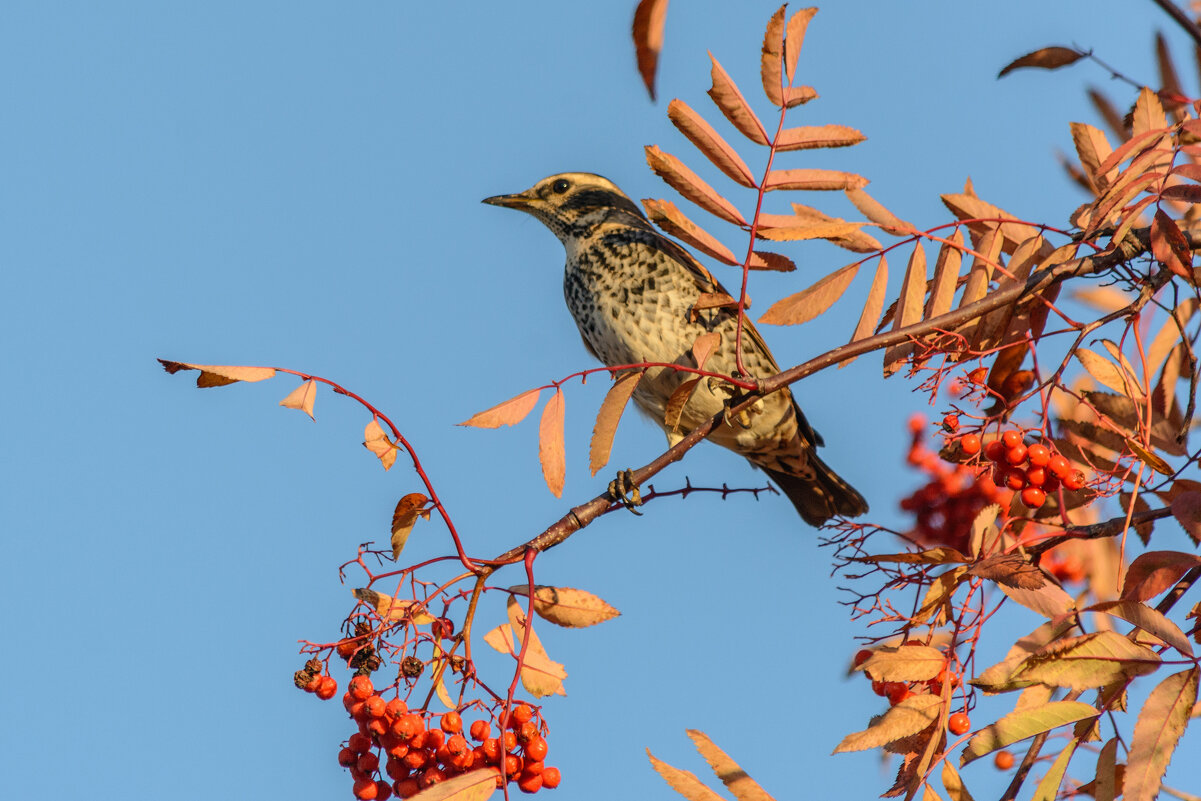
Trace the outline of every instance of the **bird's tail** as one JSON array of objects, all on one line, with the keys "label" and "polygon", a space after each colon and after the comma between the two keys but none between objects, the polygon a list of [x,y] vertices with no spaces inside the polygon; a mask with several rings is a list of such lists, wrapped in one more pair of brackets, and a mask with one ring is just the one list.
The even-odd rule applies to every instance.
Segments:
[{"label": "bird's tail", "polygon": [[789,498],[805,522],[817,528],[836,515],[854,517],[868,512],[868,505],[863,496],[817,457],[812,449],[808,456],[809,465],[815,470],[815,477],[801,477],[784,472],[765,468],[769,475]]}]

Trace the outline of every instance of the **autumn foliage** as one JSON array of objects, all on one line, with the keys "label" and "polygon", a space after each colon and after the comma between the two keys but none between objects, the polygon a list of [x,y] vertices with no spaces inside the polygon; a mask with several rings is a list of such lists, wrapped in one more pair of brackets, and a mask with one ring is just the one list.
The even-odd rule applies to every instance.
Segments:
[{"label": "autumn foliage", "polygon": [[[913,522],[905,531],[840,519],[821,532],[862,642],[846,641],[846,663],[881,700],[878,716],[849,725],[835,752],[875,749],[895,756],[895,780],[881,788],[885,797],[970,799],[960,769],[983,758],[1013,776],[1004,799],[1033,783],[1036,799],[1067,792],[1138,801],[1154,798],[1197,703],[1201,603],[1181,604],[1201,576],[1201,482],[1192,479],[1200,456],[1188,444],[1196,407],[1199,282],[1192,255],[1201,243],[1201,103],[1186,96],[1160,43],[1161,86],[1132,89],[1128,114],[1096,96],[1110,133],[1085,122],[1069,123],[1076,157],[1064,160],[1068,176],[1089,193],[1087,201],[1052,222],[1025,220],[978,196],[970,183],[941,197],[949,217],[918,227],[879,204],[856,172],[803,167],[807,149],[851,148],[866,137],[835,123],[793,124],[819,94],[799,81],[798,59],[816,8],[770,14],[760,54],[762,96],[739,88],[716,57],[711,57],[710,110],[671,100],[666,115],[695,150],[684,156],[647,146],[646,163],[683,201],[645,199],[645,214],[665,232],[738,275],[738,295],[705,297],[699,306],[748,309],[750,273],[788,282],[806,240],[823,239],[851,253],[849,261],[768,307],[757,320],[770,325],[803,325],[840,303],[853,305],[854,329],[818,356],[773,376],[724,376],[704,369],[715,343],[701,336],[692,347],[697,368],[652,364],[586,369],[518,393],[462,423],[479,429],[520,424],[542,404],[537,430],[541,470],[553,495],[565,492],[564,415],[568,402],[600,405],[588,453],[592,475],[607,467],[615,429],[646,367],[671,367],[696,374],[667,404],[665,426],[682,435],[676,445],[626,477],[635,490],[757,399],[826,368],[879,352],[881,379],[908,380],[938,411],[934,424],[916,416],[908,432],[915,490],[899,504]],[[342,630],[305,643],[297,687],[328,699],[344,684],[349,734],[337,760],[350,772],[355,797],[482,798],[513,783],[526,793],[557,786],[560,772],[545,764],[547,697],[562,694],[568,671],[551,657],[538,631],[595,626],[619,613],[589,591],[535,583],[536,555],[625,503],[605,491],[502,555],[474,555],[400,427],[366,400],[330,380],[282,369],[162,362],[168,371],[199,370],[198,387],[213,387],[289,373],[302,381],[280,404],[312,414],[322,384],[359,403],[368,415],[363,443],[386,470],[403,458],[413,473],[395,508],[387,546],[363,545],[341,569],[359,580]],[[642,0],[633,19],[638,66],[652,94],[667,2]],[[725,413],[687,431],[678,430],[692,387],[708,376],[733,388]],[[740,801],[770,797],[704,734],[688,733],[717,776]],[[995,665],[976,659],[1000,615],[1029,629]],[[1075,48],[1051,47],[1022,56],[1001,70],[1061,68],[1091,57]],[[448,536],[448,554],[430,563],[403,564],[409,536]],[[670,786],[694,801],[714,796],[694,775],[649,757]],[[481,676],[472,655],[481,642],[513,659],[512,676]],[[477,635],[475,617],[482,603],[503,604],[508,622]],[[687,487],[639,495],[637,502],[696,492],[762,492],[765,488]],[[860,217],[849,221],[808,204],[839,194]],[[576,391],[576,381],[599,372],[613,379],[603,397]],[[687,164],[707,160],[729,183],[712,187]],[[502,569],[516,574],[507,588],[489,582]]]}]

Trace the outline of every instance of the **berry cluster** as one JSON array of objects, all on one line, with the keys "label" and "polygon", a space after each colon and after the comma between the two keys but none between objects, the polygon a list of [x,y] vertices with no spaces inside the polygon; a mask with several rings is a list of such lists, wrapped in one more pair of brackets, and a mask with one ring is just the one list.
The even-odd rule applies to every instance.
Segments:
[{"label": "berry cluster", "polygon": [[297,687],[315,695],[322,700],[329,700],[336,694],[338,687],[337,681],[331,676],[324,674],[322,662],[317,659],[310,659],[303,668],[294,674],[294,681]]},{"label": "berry cluster", "polygon": [[524,792],[532,793],[544,788],[553,789],[561,782],[559,769],[545,766],[548,745],[529,705],[519,704],[509,713],[507,730],[492,738],[490,722],[481,719],[472,723],[467,734],[478,744],[473,746],[463,734],[463,722],[459,712],[451,711],[437,718],[421,711],[411,711],[399,697],[387,701],[375,691],[369,675],[354,676],[342,701],[359,728],[338,755],[339,764],[349,769],[354,782],[353,791],[357,799],[387,799],[394,793],[404,799],[462,772],[490,767],[502,774]]},{"label": "berry cluster", "polygon": [[1012,429],[1006,431],[998,438],[983,443],[979,435],[972,433],[964,434],[955,440],[961,453],[969,457],[983,452],[985,458],[993,464],[991,476],[994,485],[1020,493],[1021,502],[1028,508],[1037,509],[1045,503],[1048,494],[1055,493],[1061,487],[1071,491],[1083,489],[1086,477],[1079,471],[1074,469],[1066,458],[1039,441],[1026,445],[1022,432]]},{"label": "berry cluster", "polygon": [[[907,698],[918,695],[942,695],[944,685],[949,682],[952,689],[959,687],[962,682],[960,676],[944,667],[935,678],[924,681],[916,682],[883,681],[871,680],[872,691],[877,695],[888,699],[890,706],[894,706]],[[856,653],[852,664],[857,668],[870,658],[873,652],[869,649],[862,649]],[[920,643],[910,642],[905,645],[917,645]]]}]

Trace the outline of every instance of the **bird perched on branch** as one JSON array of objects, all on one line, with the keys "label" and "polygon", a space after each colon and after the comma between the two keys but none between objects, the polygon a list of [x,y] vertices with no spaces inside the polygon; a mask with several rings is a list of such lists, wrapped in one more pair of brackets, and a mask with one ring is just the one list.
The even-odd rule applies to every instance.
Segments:
[{"label": "bird perched on branch", "polygon": [[[564,286],[566,301],[589,351],[608,366],[660,362],[698,368],[691,349],[699,336],[716,331],[721,339],[704,366],[706,371],[734,376],[737,372],[736,353],[737,308],[693,309],[702,294],[726,292],[707,270],[684,249],[655,230],[636,204],[607,179],[590,173],[564,173],[546,178],[524,192],[487,198],[482,202],[527,212],[543,222],[562,242],[566,251]],[[709,435],[709,439],[743,456],[762,469],[781,487],[806,522],[817,527],[836,515],[857,516],[869,509],[862,496],[818,458],[815,447],[824,443],[805,418],[788,388],[761,398],[749,411],[727,419]],[[664,424],[668,403],[674,391],[697,374],[660,367],[647,369],[634,391],[634,401],[664,428],[673,443],[697,425],[722,411],[737,388],[716,378],[702,378],[695,386],[674,429]],[[742,364],[752,377],[766,377],[781,372],[765,342],[748,319],[742,326]]]}]

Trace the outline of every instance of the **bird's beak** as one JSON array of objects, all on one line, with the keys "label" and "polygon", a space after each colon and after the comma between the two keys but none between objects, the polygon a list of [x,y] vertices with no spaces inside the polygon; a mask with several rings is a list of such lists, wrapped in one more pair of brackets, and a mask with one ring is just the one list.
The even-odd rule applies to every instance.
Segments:
[{"label": "bird's beak", "polygon": [[482,202],[486,204],[503,207],[512,208],[520,210],[527,210],[535,199],[531,189],[525,192],[514,194],[493,196],[484,199]]}]

